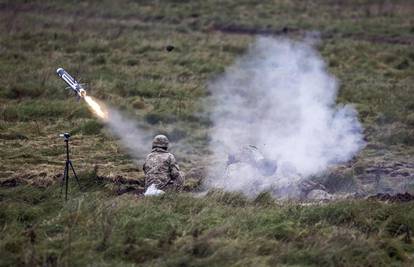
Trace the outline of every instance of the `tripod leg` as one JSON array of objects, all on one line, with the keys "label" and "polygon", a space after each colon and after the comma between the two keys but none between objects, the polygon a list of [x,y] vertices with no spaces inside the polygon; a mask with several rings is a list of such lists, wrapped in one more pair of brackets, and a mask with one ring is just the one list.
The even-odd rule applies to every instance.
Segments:
[{"label": "tripod leg", "polygon": [[63,188],[65,181],[67,178],[67,167],[68,167],[66,163],[65,166],[63,176],[61,182],[61,195],[63,192]]},{"label": "tripod leg", "polygon": [[81,186],[77,175],[71,161],[69,161],[69,163],[75,178],[78,184],[80,190],[81,190]]},{"label": "tripod leg", "polygon": [[69,174],[68,175],[69,171],[69,162],[66,162],[66,179],[65,194],[65,201],[67,201],[68,190]]}]

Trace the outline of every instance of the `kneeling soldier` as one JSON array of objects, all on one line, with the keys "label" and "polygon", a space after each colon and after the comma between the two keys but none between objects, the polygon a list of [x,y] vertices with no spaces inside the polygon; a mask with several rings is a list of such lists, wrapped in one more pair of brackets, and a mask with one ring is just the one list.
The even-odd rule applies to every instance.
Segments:
[{"label": "kneeling soldier", "polygon": [[165,191],[181,191],[184,181],[184,180],[179,170],[179,166],[176,162],[174,155],[168,152],[168,148],[169,142],[168,138],[164,135],[158,135],[154,137],[152,147],[152,151],[146,158],[143,168],[145,175],[145,189],[148,189],[153,183],[157,189]]}]

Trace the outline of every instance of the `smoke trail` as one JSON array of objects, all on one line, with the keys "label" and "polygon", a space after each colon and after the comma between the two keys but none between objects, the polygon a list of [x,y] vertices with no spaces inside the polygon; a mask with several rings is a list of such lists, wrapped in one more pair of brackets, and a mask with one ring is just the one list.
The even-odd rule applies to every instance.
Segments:
[{"label": "smoke trail", "polygon": [[97,118],[107,126],[111,134],[119,138],[121,144],[135,160],[140,160],[144,159],[146,153],[150,150],[151,140],[154,135],[154,132],[143,124],[138,124],[134,119],[129,119],[126,115],[122,114],[116,109],[108,107],[105,103],[85,94],[83,98],[88,105],[89,108]]},{"label": "smoke trail", "polygon": [[113,108],[107,108],[108,117],[106,118],[105,122],[107,126],[112,134],[119,138],[122,145],[128,152],[132,156],[137,160],[142,160],[145,156],[151,149],[151,141],[154,135],[153,131],[143,124],[138,124],[136,120],[130,119],[125,115],[120,113],[119,111]]},{"label": "smoke trail", "polygon": [[178,138],[174,134],[174,127],[163,125],[162,129],[158,129],[161,127],[152,127],[145,123],[137,121],[128,117],[127,114],[123,114],[115,108],[109,107],[103,102],[86,95],[84,99],[90,109],[98,118],[102,122],[106,125],[111,134],[119,138],[120,144],[125,148],[129,155],[133,157],[139,165],[140,165],[148,152],[151,151],[152,138],[157,134],[163,134],[172,138],[173,143],[169,146],[171,151],[176,152],[180,156],[183,154],[190,154],[194,151],[193,147],[189,146],[188,141],[185,137]]},{"label": "smoke trail", "polygon": [[[303,178],[326,170],[330,165],[347,161],[359,151],[363,145],[361,128],[355,109],[348,105],[336,105],[335,101],[338,88],[338,84],[335,78],[327,72],[325,64],[319,54],[309,44],[282,39],[266,38],[261,37],[251,46],[247,54],[240,59],[221,76],[209,85],[213,107],[211,118],[214,124],[211,134],[211,149],[217,162],[226,162],[228,154],[236,153],[245,145],[254,145],[268,158],[278,162],[280,174],[297,171]],[[219,167],[214,163],[209,172],[208,185],[232,191],[241,191],[251,195],[251,187],[254,183],[264,190],[277,182],[275,177],[264,178],[260,175],[242,168],[235,170],[238,178],[231,180],[223,176],[223,165]]]}]

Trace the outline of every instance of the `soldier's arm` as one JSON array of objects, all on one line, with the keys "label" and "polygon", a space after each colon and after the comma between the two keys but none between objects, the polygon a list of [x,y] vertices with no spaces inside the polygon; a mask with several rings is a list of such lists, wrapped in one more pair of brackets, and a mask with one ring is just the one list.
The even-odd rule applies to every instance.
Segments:
[{"label": "soldier's arm", "polygon": [[145,163],[143,164],[143,168],[144,174],[148,173],[146,171],[146,164]]},{"label": "soldier's arm", "polygon": [[180,172],[179,167],[174,156],[174,155],[171,154],[170,157],[170,166],[169,166],[171,178],[174,180],[182,180],[182,178]]},{"label": "soldier's arm", "polygon": [[144,174],[147,174],[148,171],[147,164],[148,157],[147,157],[143,165],[143,168]]}]

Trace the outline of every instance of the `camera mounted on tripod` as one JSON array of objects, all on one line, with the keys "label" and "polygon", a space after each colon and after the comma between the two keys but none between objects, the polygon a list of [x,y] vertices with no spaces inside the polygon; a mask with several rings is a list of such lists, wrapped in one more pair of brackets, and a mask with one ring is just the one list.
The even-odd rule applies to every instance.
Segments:
[{"label": "camera mounted on tripod", "polygon": [[64,134],[59,134],[59,136],[64,138],[65,141],[68,141],[71,136],[69,133],[62,133]]}]

